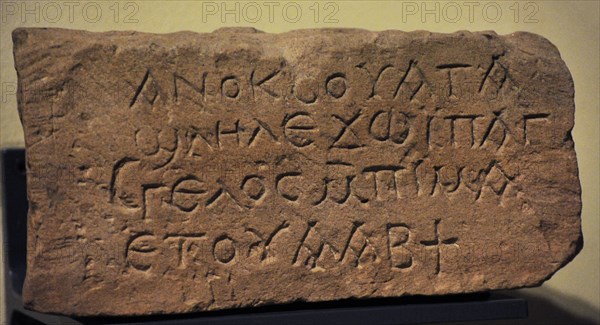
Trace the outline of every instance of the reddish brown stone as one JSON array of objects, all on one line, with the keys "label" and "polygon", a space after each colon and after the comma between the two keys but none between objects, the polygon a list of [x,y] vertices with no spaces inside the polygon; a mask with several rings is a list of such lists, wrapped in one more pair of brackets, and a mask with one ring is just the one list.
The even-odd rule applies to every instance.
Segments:
[{"label": "reddish brown stone", "polygon": [[270,35],[250,29],[226,29],[207,34],[185,32],[163,35],[128,32],[97,33],[54,29],[18,29],[13,33],[15,62],[19,78],[19,107],[26,138],[28,167],[29,225],[28,270],[24,293],[25,304],[33,310],[74,315],[121,315],[188,312],[292,302],[414,295],[437,295],[539,285],[575,256],[582,246],[580,223],[581,200],[576,158],[571,134],[574,118],[574,83],[556,48],[544,38],[524,32],[500,37],[493,32],[441,34],[418,32],[343,30],[306,30]]}]

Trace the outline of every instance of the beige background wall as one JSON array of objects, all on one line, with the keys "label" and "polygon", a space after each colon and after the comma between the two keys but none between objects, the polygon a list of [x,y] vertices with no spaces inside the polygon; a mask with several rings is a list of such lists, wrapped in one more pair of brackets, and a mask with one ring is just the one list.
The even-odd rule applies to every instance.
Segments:
[{"label": "beige background wall", "polygon": [[0,9],[0,79],[1,84],[0,117],[1,126],[0,147],[23,147],[23,136],[17,114],[15,90],[16,74],[13,66],[11,32],[15,27],[60,27],[95,31],[124,30],[164,33],[186,30],[208,32],[223,26],[252,26],[263,31],[276,33],[299,28],[330,27],[351,27],[375,30],[398,29],[407,31],[421,29],[439,32],[453,32],[459,30],[493,30],[502,35],[522,30],[541,34],[557,46],[573,75],[576,91],[576,122],[573,134],[577,150],[583,193],[583,227],[585,243],[583,251],[568,265],[540,288],[519,290],[517,294],[530,298],[531,323],[600,323],[599,193],[600,65],[600,1],[453,1],[311,1],[298,0],[290,1],[169,1],[165,0],[145,1],[2,1]]}]

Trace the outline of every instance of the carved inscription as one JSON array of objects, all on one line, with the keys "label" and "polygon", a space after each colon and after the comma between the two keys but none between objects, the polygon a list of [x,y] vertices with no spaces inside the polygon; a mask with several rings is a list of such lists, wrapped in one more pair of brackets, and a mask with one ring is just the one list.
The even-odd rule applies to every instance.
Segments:
[{"label": "carved inscription", "polygon": [[[130,238],[126,250],[126,259],[129,267],[139,272],[151,272],[153,268],[165,268],[164,256],[172,256],[167,262],[167,268],[176,269],[193,268],[203,264],[214,267],[216,265],[231,265],[236,260],[240,263],[252,263],[271,264],[277,262],[304,268],[313,272],[322,272],[330,269],[343,267],[362,268],[366,265],[380,264],[383,258],[390,261],[391,268],[398,270],[410,269],[413,265],[413,261],[420,258],[424,260],[433,259],[435,267],[432,274],[440,275],[444,246],[457,246],[458,237],[441,238],[439,227],[442,219],[435,219],[433,226],[433,239],[415,242],[413,231],[405,224],[388,224],[386,230],[387,245],[379,247],[372,238],[373,234],[365,233],[361,228],[365,223],[356,221],[351,223],[343,240],[334,243],[320,232],[317,221],[310,221],[305,224],[291,225],[288,221],[284,221],[269,234],[264,234],[255,228],[247,228],[244,234],[236,239],[227,234],[222,234],[214,238],[208,238],[205,233],[183,234],[167,234],[160,236],[148,233],[140,233]],[[280,232],[296,230],[302,236],[280,243]],[[411,246],[419,245],[432,253],[417,255]],[[276,253],[271,252],[271,246],[284,243],[289,247]],[[208,261],[204,256],[209,254]]]},{"label": "carved inscription", "polygon": [[[190,215],[186,220],[230,208],[234,211],[252,211],[271,203],[310,207],[355,205],[368,207],[379,202],[437,199],[452,201],[460,197],[476,204],[493,199],[501,208],[508,201],[517,201],[522,190],[518,182],[519,170],[498,159],[503,150],[522,150],[529,146],[539,146],[542,136],[534,130],[548,126],[550,113],[505,106],[469,113],[457,113],[444,107],[430,107],[429,103],[435,96],[455,101],[472,96],[471,100],[484,100],[490,91],[498,98],[504,86],[510,81],[508,68],[502,64],[500,55],[491,55],[485,72],[468,62],[439,63],[428,68],[414,58],[406,64],[384,63],[374,70],[363,61],[346,68],[366,75],[361,81],[367,89],[364,107],[329,110],[325,105],[320,113],[302,106],[342,100],[358,87],[344,68],[327,74],[321,82],[295,77],[283,64],[267,73],[251,69],[246,75],[233,72],[218,74],[209,69],[198,72],[197,84],[177,72],[172,74],[149,68],[141,75],[129,104],[130,109],[150,109],[154,106],[170,111],[187,99],[186,105],[204,110],[209,101],[243,101],[242,96],[250,96],[253,101],[270,100],[298,101],[291,110],[265,118],[258,116],[226,118],[217,117],[192,123],[187,128],[173,127],[154,129],[142,126],[135,131],[135,144],[143,155],[123,157],[114,163],[108,201],[141,216],[142,220],[157,217],[148,215],[148,205],[154,192],[163,190],[162,205]],[[410,269],[414,261],[413,254],[405,246],[411,239],[411,229],[404,223],[386,225],[387,248],[373,247],[360,229],[367,220],[353,223],[346,241],[342,245],[330,243],[317,229],[318,221],[309,221],[301,232],[295,252],[287,257],[292,266],[303,266],[310,270],[325,270],[327,265],[348,263],[355,266],[378,259],[385,250],[392,269]],[[245,247],[238,247],[240,242],[225,234],[213,240],[209,250],[214,262],[227,265],[235,259],[254,257],[263,262],[270,260],[270,246],[280,232],[293,231],[289,221],[284,221],[270,233],[264,233],[255,228],[247,228],[244,232],[255,240]],[[176,249],[176,267],[186,265],[191,247],[201,240],[210,241],[202,235],[165,235],[161,238],[148,234],[135,237],[127,247],[131,268],[148,272],[150,264],[135,260],[141,256],[151,259],[157,250]],[[435,255],[435,274],[441,273],[443,246],[456,245],[458,237],[441,238],[438,227],[442,218],[434,221],[434,238],[418,241]],[[274,160],[267,156],[251,162],[234,161],[232,165],[224,161],[211,166],[211,157],[224,157],[235,151],[249,152],[265,150],[265,148],[282,151]],[[381,149],[397,151],[392,160],[384,156],[358,161],[354,156]],[[478,160],[439,160],[435,157],[450,151],[459,154],[486,157]],[[163,173],[179,164],[196,166],[175,177],[165,179]],[[391,81],[393,69],[402,74],[386,94],[382,87]],[[425,87],[428,95],[419,97],[422,104],[415,109],[404,104],[414,102]],[[292,162],[299,156],[314,167],[310,169]],[[291,75],[289,91],[286,95],[282,82]],[[173,80],[172,86],[159,84],[158,80]],[[371,108],[379,100],[384,107]],[[154,173],[163,177],[155,179],[147,176]],[[151,179],[144,182],[140,172]],[[425,71],[434,71],[429,77]]]},{"label": "carved inscription", "polygon": [[[210,71],[200,72],[200,83],[196,84],[177,73],[171,76],[148,68],[141,78],[129,105],[133,110],[140,100],[152,107],[162,95],[167,109],[184,99],[197,99],[186,104],[202,108],[208,101],[239,100],[246,93],[257,101],[262,99],[298,101],[294,110],[264,118],[260,116],[210,119],[191,124],[188,128],[151,129],[143,126],[135,132],[135,144],[143,155],[122,158],[114,163],[109,201],[140,215],[142,220],[158,218],[148,214],[149,199],[157,189],[164,192],[161,205],[189,215],[186,220],[213,214],[228,208],[235,212],[252,211],[269,204],[309,207],[357,205],[367,207],[383,202],[437,199],[452,202],[460,197],[476,204],[491,201],[501,207],[511,201],[517,201],[521,188],[517,180],[520,171],[499,158],[503,150],[521,149],[539,144],[541,135],[533,130],[548,126],[550,114],[504,106],[475,113],[456,113],[443,107],[428,108],[427,97],[420,97],[425,105],[414,109],[401,103],[413,102],[425,86],[431,99],[435,94],[452,101],[469,95],[482,99],[491,87],[496,97],[509,80],[509,70],[499,62],[500,56],[492,55],[484,75],[470,63],[438,63],[429,69],[446,77],[426,76],[423,64],[411,59],[389,95],[380,89],[397,65],[393,63],[382,63],[374,75],[363,61],[353,67],[368,76],[366,102],[390,103],[376,109],[366,106],[353,109],[313,111],[302,106],[340,100],[359,85],[353,84],[344,70],[327,74],[321,83],[293,79],[289,95],[285,93],[278,77],[289,74],[284,64],[259,78],[257,70],[251,70],[247,76],[225,73],[219,76]],[[249,226],[244,233],[254,241],[241,245],[243,241],[223,234],[213,240],[199,233],[192,235],[137,235],[128,243],[127,254],[131,268],[144,272],[151,269],[151,261],[158,251],[174,250],[174,267],[185,267],[193,258],[194,246],[205,240],[212,262],[227,265],[236,259],[255,259],[263,263],[270,263],[274,257],[270,247],[281,232],[294,232],[301,237],[286,243],[297,248],[278,258],[315,272],[346,264],[356,267],[379,260],[386,251],[391,269],[410,270],[415,262],[414,252],[408,247],[413,230],[404,223],[386,224],[387,247],[375,247],[361,229],[368,220],[352,222],[345,242],[333,243],[318,229],[319,221],[308,221],[303,228],[294,227],[286,220],[269,233]],[[434,275],[442,272],[443,251],[447,245],[456,245],[458,237],[442,238],[439,229],[442,219],[435,218],[433,238],[417,241],[434,255]],[[251,162],[234,161],[226,169],[210,163],[212,157],[224,157],[235,151],[259,151],[269,147],[282,152],[273,160],[266,156]],[[176,177],[130,182],[139,173],[158,175],[183,162],[195,167]],[[383,148],[397,152],[391,160],[385,155],[364,161],[355,159],[354,155]],[[435,157],[450,150],[459,155],[472,155],[486,157],[478,160],[439,160]],[[173,89],[158,85],[154,74],[173,79]],[[299,156],[315,166],[311,168],[292,163]],[[468,79],[475,81],[469,93],[465,91]],[[439,89],[427,78],[437,78]]]}]

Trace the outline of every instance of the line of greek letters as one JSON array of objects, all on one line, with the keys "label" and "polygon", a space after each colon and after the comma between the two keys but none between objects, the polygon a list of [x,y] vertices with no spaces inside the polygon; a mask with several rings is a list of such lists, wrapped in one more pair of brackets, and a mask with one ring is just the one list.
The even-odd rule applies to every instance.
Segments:
[{"label": "line of greek letters", "polygon": [[[378,247],[372,239],[372,234],[363,231],[364,222],[355,221],[345,231],[345,239],[332,242],[325,237],[315,221],[311,221],[292,232],[290,222],[284,221],[267,233],[251,227],[247,228],[242,236],[235,238],[226,233],[210,238],[204,233],[171,233],[161,236],[146,232],[132,236],[126,245],[125,256],[128,267],[140,272],[151,272],[154,267],[166,267],[176,269],[190,268],[200,264],[230,266],[236,263],[253,263],[268,264],[276,262],[289,264],[294,267],[302,267],[311,272],[320,272],[344,266],[360,268],[370,265],[381,265],[381,261],[390,261],[387,265],[394,270],[404,271],[412,269],[416,258],[421,263],[429,265],[433,264],[433,274],[438,275],[443,272],[444,252],[449,247],[457,247],[458,237],[443,237],[440,230],[441,219],[434,219],[433,224],[433,235],[426,236],[427,231],[416,237],[414,230],[405,223],[388,224],[384,229],[387,238],[386,247]],[[415,237],[430,238],[416,241]],[[293,236],[282,237],[285,232]]]},{"label": "line of greek letters", "polygon": [[[321,99],[338,100],[345,98],[352,87],[348,74],[343,71],[332,72],[318,80],[308,77],[293,77],[289,80],[289,73],[285,72],[286,65],[282,62],[276,64],[268,63],[265,68],[255,68],[243,74],[218,74],[207,68],[192,75],[181,72],[172,72],[166,77],[162,77],[159,83],[157,72],[149,67],[141,76],[139,80],[129,82],[133,92],[128,107],[132,107],[137,103],[154,104],[160,96],[165,101],[181,102],[185,101],[200,104],[210,99],[230,101],[243,98],[278,100],[283,98],[294,99],[301,104],[312,105]],[[405,66],[384,63],[373,67],[364,62],[360,62],[348,68],[363,73],[365,78],[360,78],[361,82],[367,82],[370,90],[367,100],[382,98],[413,101],[421,92],[425,98],[429,98],[436,91],[435,87],[423,71],[418,60],[411,58]],[[443,85],[438,85],[441,94],[451,98],[459,97],[455,85],[458,73],[472,79],[472,94],[497,96],[509,79],[508,69],[501,63],[501,55],[494,55],[489,66],[482,68],[466,63],[457,62],[434,65],[435,70],[446,76]],[[382,85],[391,83],[395,86],[382,89]],[[285,86],[284,81],[291,84]]]},{"label": "line of greek letters", "polygon": [[[310,113],[302,111],[286,114],[278,124],[267,122],[257,117],[244,122],[238,119],[232,121],[218,120],[209,128],[201,130],[187,130],[184,145],[190,157],[200,157],[203,151],[213,152],[219,150],[248,147],[271,144],[276,146],[287,145],[297,148],[312,147],[323,132],[330,133],[328,149],[350,150],[373,146],[383,143],[401,146],[406,144],[410,135],[420,128],[414,116],[395,110],[379,110],[368,114],[359,110],[345,117],[333,113],[328,120],[317,120]],[[507,145],[509,137],[515,141],[512,145],[526,146],[539,143],[540,131],[550,123],[548,113],[522,113],[518,123],[506,123],[506,109],[487,114],[441,115],[426,116],[424,140],[431,150],[439,150],[450,147],[499,150]]]},{"label": "line of greek letters", "polygon": [[[499,198],[505,197],[506,190],[514,181],[514,176],[507,173],[495,160],[485,168],[476,170],[470,167],[440,166],[422,163],[407,166],[393,165],[376,165],[357,170],[352,166],[338,164],[329,166],[345,171],[339,176],[327,175],[321,178],[295,171],[277,173],[271,182],[268,175],[251,174],[241,177],[238,184],[228,185],[218,179],[213,184],[192,175],[180,179],[171,185],[144,185],[140,204],[133,204],[130,196],[117,198],[124,208],[143,209],[145,218],[148,190],[160,187],[169,188],[170,197],[164,202],[185,213],[193,213],[223,205],[228,205],[240,210],[251,209],[260,204],[267,198],[274,197],[289,203],[299,202],[312,206],[318,206],[324,204],[334,204],[341,205],[353,200],[361,204],[367,204],[372,201],[382,201],[408,199],[425,196],[451,196],[460,189],[470,194],[474,201],[480,201],[484,192]],[[305,187],[298,187],[293,184],[305,183]]]},{"label": "line of greek letters", "polygon": [[[268,169],[246,174],[240,171],[234,171],[227,180],[217,177],[210,180],[201,178],[204,173],[192,174],[179,178],[171,183],[142,183],[138,189],[130,182],[121,184],[122,180],[130,179],[142,171],[135,170],[133,163],[129,169],[118,168],[111,191],[110,201],[119,204],[124,208],[135,210],[142,210],[142,219],[145,219],[149,196],[153,190],[165,188],[170,196],[163,202],[185,213],[193,213],[223,205],[230,205],[241,211],[254,208],[268,198],[274,197],[288,203],[300,202],[309,206],[318,206],[322,204],[344,204],[354,199],[361,204],[367,204],[372,201],[382,201],[408,199],[419,197],[451,196],[460,190],[470,194],[474,201],[480,201],[483,193],[502,198],[506,195],[506,189],[514,183],[515,175],[507,172],[495,159],[484,168],[475,168],[466,165],[458,166],[449,164],[435,165],[426,159],[404,165],[373,165],[359,168],[345,161],[326,161],[330,171],[323,176],[304,173],[299,170],[276,171]],[[295,184],[304,184],[301,188]]]}]

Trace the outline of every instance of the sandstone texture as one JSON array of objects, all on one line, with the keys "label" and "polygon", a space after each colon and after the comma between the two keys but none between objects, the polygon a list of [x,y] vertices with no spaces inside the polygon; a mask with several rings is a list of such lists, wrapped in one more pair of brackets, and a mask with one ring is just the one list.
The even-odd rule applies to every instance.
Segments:
[{"label": "sandstone texture", "polygon": [[574,121],[574,86],[569,72],[554,45],[540,36],[520,32],[500,37],[493,32],[443,33],[325,29],[269,34],[250,29],[224,29],[204,34],[185,32],[162,35],[128,32],[97,33],[59,29],[16,29],[13,34],[15,63],[19,81],[18,106],[26,138],[29,208],[28,267],[24,293],[25,304],[32,310],[73,315],[123,315],[191,312],[306,301],[323,301],[411,295],[440,295],[539,285],[572,259],[582,247],[580,183],[571,131]]}]

